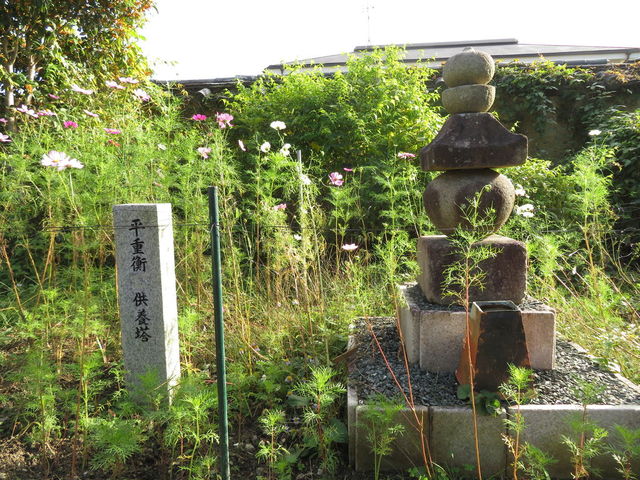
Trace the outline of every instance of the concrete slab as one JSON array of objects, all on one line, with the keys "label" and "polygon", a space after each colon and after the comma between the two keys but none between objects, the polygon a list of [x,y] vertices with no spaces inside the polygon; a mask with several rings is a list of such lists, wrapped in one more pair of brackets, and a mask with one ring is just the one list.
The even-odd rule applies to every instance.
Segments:
[{"label": "concrete slab", "polygon": [[[395,423],[403,425],[405,429],[403,434],[397,438],[393,444],[391,453],[383,458],[381,464],[381,471],[404,471],[414,466],[424,466],[423,445],[427,448],[429,439],[429,407],[416,407],[415,412],[408,408],[404,408],[396,414]],[[367,405],[358,405],[355,410],[356,423],[355,427],[356,435],[356,445],[354,451],[356,471],[370,471],[374,469],[374,456],[368,436],[369,430],[368,426],[367,411],[374,407]]]},{"label": "concrete slab", "polygon": [[[467,469],[476,472],[476,457],[472,410],[468,407],[431,407],[431,449],[433,461],[439,465]],[[503,440],[502,435],[506,433],[506,428],[504,423],[505,415],[497,417],[479,414],[477,418],[481,469],[484,477],[504,475],[506,463],[506,447]]]}]

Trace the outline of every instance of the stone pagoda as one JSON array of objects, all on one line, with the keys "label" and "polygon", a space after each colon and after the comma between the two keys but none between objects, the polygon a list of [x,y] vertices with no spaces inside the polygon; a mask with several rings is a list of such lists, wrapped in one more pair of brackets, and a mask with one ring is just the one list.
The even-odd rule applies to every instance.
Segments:
[{"label": "stone pagoda", "polygon": [[[552,369],[554,362],[555,340],[555,319],[553,311],[547,308],[533,310],[521,304],[525,298],[527,270],[527,252],[525,243],[495,234],[508,219],[515,204],[515,190],[511,180],[494,169],[522,165],[527,159],[527,137],[509,131],[488,112],[495,98],[495,87],[488,84],[496,70],[491,55],[469,48],[449,58],[443,69],[443,78],[447,88],[442,93],[442,103],[451,114],[433,141],[420,151],[422,168],[427,171],[443,172],[428,184],[424,192],[424,205],[430,220],[443,235],[422,236],[418,239],[417,257],[420,268],[417,287],[402,287],[407,306],[401,310],[401,327],[410,361],[434,372],[455,372],[459,383],[469,383],[469,358],[474,368],[476,389],[494,390],[507,379],[507,363],[542,369]],[[487,248],[492,254],[474,267],[482,272],[481,283],[470,286],[469,306],[473,305],[469,322],[469,344],[465,341],[467,324],[466,312],[451,305],[460,302],[462,286],[445,286],[446,270],[461,259],[450,236],[461,230],[474,230],[478,240],[471,248]]]}]

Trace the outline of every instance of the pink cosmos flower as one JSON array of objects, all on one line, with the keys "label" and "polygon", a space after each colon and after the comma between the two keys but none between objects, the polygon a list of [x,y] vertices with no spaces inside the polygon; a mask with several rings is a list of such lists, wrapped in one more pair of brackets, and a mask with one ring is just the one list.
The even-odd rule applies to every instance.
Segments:
[{"label": "pink cosmos flower", "polygon": [[120,130],[111,128],[104,128],[104,131],[109,134],[116,135],[123,133]]},{"label": "pink cosmos flower", "polygon": [[60,97],[54,94],[50,94],[52,93],[48,94],[47,94],[49,98],[50,98],[54,100],[59,100],[60,98]]},{"label": "pink cosmos flower", "polygon": [[344,250],[349,252],[354,251],[358,248],[358,245],[354,244],[345,244],[341,246],[342,250]]},{"label": "pink cosmos flower", "polygon": [[105,81],[105,85],[110,88],[122,90],[126,89],[125,88],[124,86],[118,84],[117,82],[108,80],[109,81]]},{"label": "pink cosmos flower", "polygon": [[37,115],[41,117],[44,116],[56,116],[58,115],[54,112],[50,110],[43,110],[38,112],[37,111]]},{"label": "pink cosmos flower", "polygon": [[231,121],[232,121],[234,117],[230,114],[226,113],[216,113],[216,121],[221,129],[223,129],[227,127],[232,127]]},{"label": "pink cosmos flower", "polygon": [[238,140],[238,143],[239,147],[241,150],[246,152],[246,148],[242,140]]},{"label": "pink cosmos flower", "polygon": [[207,118],[207,116],[203,114],[194,114],[191,118],[192,120],[197,121],[205,121]]},{"label": "pink cosmos flower", "polygon": [[45,154],[43,156],[40,162],[41,166],[55,167],[59,172],[68,168],[73,168],[80,169],[84,167],[84,165],[76,159],[71,158],[66,153],[52,150]]},{"label": "pink cosmos flower", "polygon": [[111,139],[109,139],[108,141],[107,139],[107,144],[114,145],[112,146],[120,147],[121,145],[117,142]]},{"label": "pink cosmos flower", "polygon": [[64,128],[72,128],[74,129],[78,127],[78,125],[76,122],[72,121],[64,121],[63,124]]},{"label": "pink cosmos flower", "polygon": [[123,83],[134,84],[138,84],[139,82],[139,80],[129,77],[118,77],[119,81]]},{"label": "pink cosmos flower", "polygon": [[405,152],[399,152],[397,155],[398,158],[406,160],[412,159],[416,157],[416,155],[411,153]]},{"label": "pink cosmos flower", "polygon": [[344,183],[343,178],[343,177],[340,173],[336,172],[333,172],[328,175],[331,184],[336,186],[340,186]]},{"label": "pink cosmos flower", "polygon": [[7,135],[3,135],[5,134],[0,133],[0,143],[9,143],[12,141],[10,137]]},{"label": "pink cosmos flower", "polygon": [[205,147],[199,147],[197,150],[200,155],[205,159],[209,158],[209,154],[211,153],[211,148]]},{"label": "pink cosmos flower", "polygon": [[99,118],[99,115],[85,109],[82,111],[87,115],[94,118]]},{"label": "pink cosmos flower", "polygon": [[0,123],[3,124],[7,124],[8,122],[8,120],[4,118],[0,118]]},{"label": "pink cosmos flower", "polygon": [[72,91],[86,95],[91,95],[95,92],[93,90],[81,88],[77,84],[73,84],[71,87],[71,89]]},{"label": "pink cosmos flower", "polygon": [[353,172],[354,170],[355,169],[344,167],[343,166],[343,170],[346,172]]},{"label": "pink cosmos flower", "polygon": [[135,97],[144,102],[150,101],[151,99],[150,95],[142,89],[136,89],[131,93],[133,93]]},{"label": "pink cosmos flower", "polygon": [[16,108],[16,111],[25,114],[34,118],[38,118],[38,116],[34,110],[30,108],[23,104],[20,107]]},{"label": "pink cosmos flower", "polygon": [[282,204],[275,205],[273,208],[273,210],[277,211],[280,210],[285,210],[287,208],[287,204],[285,203],[280,203]]}]

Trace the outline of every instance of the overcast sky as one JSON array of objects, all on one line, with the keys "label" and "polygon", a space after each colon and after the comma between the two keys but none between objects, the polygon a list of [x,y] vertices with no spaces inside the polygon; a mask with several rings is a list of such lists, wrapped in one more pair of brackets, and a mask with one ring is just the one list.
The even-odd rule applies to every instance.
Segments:
[{"label": "overcast sky", "polygon": [[152,12],[142,34],[147,39],[142,42],[143,49],[154,65],[155,78],[173,80],[213,78],[258,74],[270,64],[341,53],[350,52],[356,45],[377,44],[400,44],[505,38],[516,38],[522,43],[605,46],[640,47],[640,0],[609,0],[605,2],[590,0],[538,0],[525,2],[516,0],[441,0],[437,2],[405,0],[218,0],[156,0],[158,12]]}]

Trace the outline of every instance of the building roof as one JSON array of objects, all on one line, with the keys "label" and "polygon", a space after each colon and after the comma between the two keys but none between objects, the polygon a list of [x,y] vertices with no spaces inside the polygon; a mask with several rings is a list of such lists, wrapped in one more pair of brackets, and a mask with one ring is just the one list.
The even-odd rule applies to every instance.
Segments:
[{"label": "building roof", "polygon": [[[640,61],[640,47],[621,47],[527,44],[520,43],[515,39],[490,39],[481,40],[395,45],[405,49],[406,53],[403,62],[411,65],[420,60],[421,64],[434,68],[440,68],[447,59],[467,47],[472,47],[489,53],[498,63],[505,64],[516,61],[520,64],[528,64],[542,59],[575,66],[603,66],[614,63],[627,63]],[[370,46],[355,46],[353,53],[332,55],[270,65],[264,71],[274,73],[287,73],[286,65],[302,64],[304,69],[316,68],[322,64],[322,71],[329,74],[346,68],[346,62],[349,55],[362,55],[377,48],[383,48],[387,45],[374,45]],[[157,82],[163,84],[179,83],[192,92],[197,92],[205,96],[232,88],[239,82],[248,85],[255,81],[259,76],[238,76],[236,77],[189,80],[184,80],[177,82]]]},{"label": "building roof", "polygon": [[[559,63],[573,65],[593,65],[630,62],[640,60],[640,48],[623,47],[588,46],[566,45],[529,44],[519,43],[517,39],[492,39],[464,41],[408,44],[404,45],[395,45],[406,49],[406,54],[403,63],[414,64],[419,60],[424,65],[434,68],[438,68],[451,56],[462,51],[465,47],[473,47],[489,53],[498,62],[505,63],[516,61],[527,64],[543,59]],[[374,45],[370,46],[357,46],[350,54],[339,54],[306,59],[298,61],[271,65],[267,67],[266,71],[277,73],[285,73],[286,66],[300,64],[309,69],[320,64],[326,73],[344,69],[349,56],[358,56],[378,48],[383,48],[388,45]]]}]

